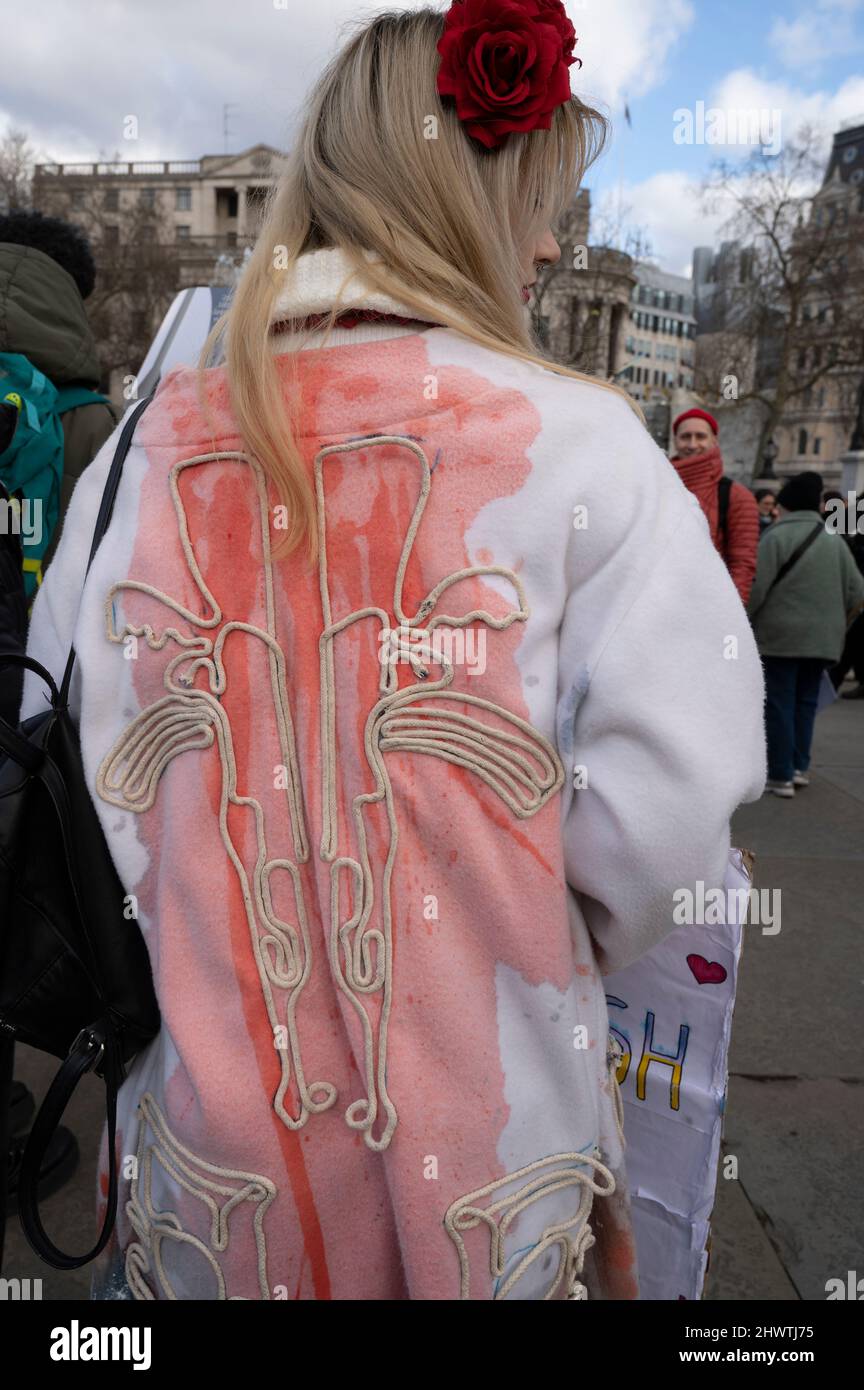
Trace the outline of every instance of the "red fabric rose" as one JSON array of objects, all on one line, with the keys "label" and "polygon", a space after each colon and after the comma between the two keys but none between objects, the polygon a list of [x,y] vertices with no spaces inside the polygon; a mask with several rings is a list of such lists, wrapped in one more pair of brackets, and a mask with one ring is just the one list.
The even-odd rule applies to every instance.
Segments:
[{"label": "red fabric rose", "polygon": [[469,134],[491,150],[500,146],[510,133],[550,128],[552,111],[571,96],[568,67],[580,59],[574,58],[575,33],[561,0],[455,0],[445,18],[445,29],[437,47],[442,59],[438,77],[438,93],[455,99],[457,113]]}]

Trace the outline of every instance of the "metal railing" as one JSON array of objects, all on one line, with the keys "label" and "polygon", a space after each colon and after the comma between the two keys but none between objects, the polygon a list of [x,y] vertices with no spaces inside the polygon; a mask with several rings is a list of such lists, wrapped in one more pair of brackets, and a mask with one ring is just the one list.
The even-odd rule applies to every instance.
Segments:
[{"label": "metal railing", "polygon": [[174,176],[180,174],[198,174],[202,172],[202,160],[184,160],[180,161],[117,161],[82,163],[54,163],[36,164],[34,172],[36,178],[72,177],[129,176]]}]

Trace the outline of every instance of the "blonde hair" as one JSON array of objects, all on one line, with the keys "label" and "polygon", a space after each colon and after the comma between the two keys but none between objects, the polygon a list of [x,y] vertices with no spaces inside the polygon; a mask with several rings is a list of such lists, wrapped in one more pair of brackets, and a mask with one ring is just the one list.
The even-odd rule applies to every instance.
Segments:
[{"label": "blonde hair", "polygon": [[[271,314],[284,275],[304,251],[338,246],[368,285],[488,348],[624,394],[617,386],[550,361],[534,338],[518,289],[521,284],[520,249],[560,215],[606,140],[606,118],[574,96],[554,111],[551,130],[511,135],[500,150],[488,153],[467,136],[450,101],[442,102],[436,86],[443,15],[434,9],[380,14],[355,35],[328,65],[311,94],[304,123],[281,180],[271,189],[259,235],[228,309],[209,333],[199,361],[199,389],[204,404],[204,371],[224,330],[230,403],[246,448],[261,464],[286,507],[289,524],[280,549],[286,555],[305,542],[311,562],[317,558],[316,500],[298,447],[271,345]],[[336,304],[325,323],[328,333],[341,308]]]}]

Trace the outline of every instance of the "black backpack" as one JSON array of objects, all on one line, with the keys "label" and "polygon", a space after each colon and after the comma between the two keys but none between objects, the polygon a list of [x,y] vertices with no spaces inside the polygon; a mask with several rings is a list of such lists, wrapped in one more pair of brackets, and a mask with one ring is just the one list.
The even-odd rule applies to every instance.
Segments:
[{"label": "black backpack", "polygon": [[[0,653],[23,652],[26,644],[27,606],[22,566],[23,552],[19,528],[14,527],[15,503],[4,485],[0,481]],[[11,723],[16,724],[21,697],[22,670],[11,667],[0,673],[0,717]],[[0,402],[0,456],[10,446],[18,425],[18,410],[8,403]]]},{"label": "black backpack", "polygon": [[[115,1223],[117,1202],[115,1139],[117,1091],[125,1079],[125,1065],[155,1037],[161,1025],[147,950],[138,925],[124,916],[125,891],[112,861],[84,773],[77,730],[67,707],[75,653],[72,647],[59,690],[51,674],[34,659],[19,653],[0,654],[0,665],[29,669],[40,676],[50,694],[50,705],[16,727],[0,719],[0,1034],[63,1059],[28,1137],[19,1179],[18,1202],[22,1225],[33,1250],[49,1264],[60,1269],[76,1269],[96,1257],[108,1241]],[[109,1189],[105,1219],[95,1246],[84,1256],[71,1256],[58,1249],[44,1231],[38,1212],[38,1179],[44,1154],[80,1078],[91,1069],[105,1081],[109,1142]],[[87,570],[108,526],[123,465],[137,420],[151,397],[137,405],[122,430],[98,514]]]}]

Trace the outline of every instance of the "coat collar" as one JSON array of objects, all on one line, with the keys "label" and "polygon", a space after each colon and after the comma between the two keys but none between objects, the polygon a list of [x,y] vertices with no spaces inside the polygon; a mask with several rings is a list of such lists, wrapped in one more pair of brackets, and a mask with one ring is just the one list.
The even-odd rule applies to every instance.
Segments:
[{"label": "coat collar", "polygon": [[[304,252],[289,270],[284,272],[285,280],[272,309],[271,324],[305,319],[328,311],[338,302],[345,310],[360,309],[395,315],[413,320],[417,318],[417,310],[372,288],[356,274],[342,248],[327,248]],[[369,262],[381,261],[370,252],[363,252]]]}]

